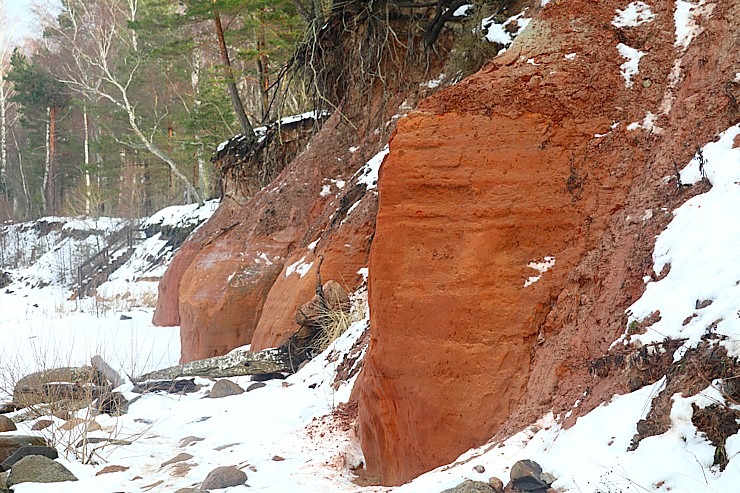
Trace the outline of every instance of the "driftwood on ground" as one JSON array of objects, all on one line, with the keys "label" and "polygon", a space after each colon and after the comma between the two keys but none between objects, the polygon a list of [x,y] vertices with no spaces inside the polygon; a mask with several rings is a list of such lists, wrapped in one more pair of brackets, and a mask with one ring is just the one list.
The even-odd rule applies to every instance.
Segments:
[{"label": "driftwood on ground", "polygon": [[147,373],[135,379],[138,382],[149,380],[172,379],[180,377],[189,377],[196,376],[217,378],[282,372],[293,373],[304,360],[308,359],[303,351],[292,351],[290,341],[278,348],[274,348],[253,352],[238,350],[225,355],[195,361]]}]

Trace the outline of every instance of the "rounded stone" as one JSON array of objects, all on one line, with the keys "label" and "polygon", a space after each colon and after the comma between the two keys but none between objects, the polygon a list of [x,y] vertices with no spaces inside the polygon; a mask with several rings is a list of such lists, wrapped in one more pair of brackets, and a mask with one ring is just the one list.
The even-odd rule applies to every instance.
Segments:
[{"label": "rounded stone", "polygon": [[224,466],[216,468],[209,473],[199,488],[202,490],[207,489],[213,489],[226,488],[245,484],[247,480],[247,475],[235,466]]},{"label": "rounded stone", "polygon": [[7,485],[11,487],[21,483],[29,482],[40,483],[52,483],[78,480],[68,469],[61,464],[44,456],[32,455],[23,458],[14,464],[8,476]]},{"label": "rounded stone", "polygon": [[6,416],[2,415],[0,415],[0,432],[14,431],[18,430],[15,424],[11,419]]}]

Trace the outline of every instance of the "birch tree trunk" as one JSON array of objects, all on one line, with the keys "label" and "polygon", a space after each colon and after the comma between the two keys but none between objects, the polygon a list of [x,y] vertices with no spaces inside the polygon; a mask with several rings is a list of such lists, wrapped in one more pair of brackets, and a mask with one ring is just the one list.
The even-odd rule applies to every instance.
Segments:
[{"label": "birch tree trunk", "polygon": [[87,108],[85,105],[83,108],[84,144],[84,168],[83,172],[85,181],[85,215],[89,216],[91,212],[91,189],[90,166],[90,136],[88,120],[88,113]]},{"label": "birch tree trunk", "polygon": [[0,72],[0,192],[7,194],[6,170],[7,168],[7,122],[6,107],[7,99],[5,90],[4,73],[1,69]]},{"label": "birch tree trunk", "polygon": [[42,186],[42,205],[44,214],[49,215],[48,206],[49,206],[47,192],[50,179],[51,165],[50,133],[50,112],[51,108],[47,106],[47,115],[45,137],[45,145],[46,153]]},{"label": "birch tree trunk", "polygon": [[[206,165],[204,144],[201,140],[199,132],[193,134],[196,141],[197,179],[197,187],[200,193],[207,197],[210,189]],[[199,49],[194,49],[191,74],[191,87],[193,92],[194,102],[193,109],[196,121],[199,121],[200,109],[202,103],[200,93],[201,53]]]}]

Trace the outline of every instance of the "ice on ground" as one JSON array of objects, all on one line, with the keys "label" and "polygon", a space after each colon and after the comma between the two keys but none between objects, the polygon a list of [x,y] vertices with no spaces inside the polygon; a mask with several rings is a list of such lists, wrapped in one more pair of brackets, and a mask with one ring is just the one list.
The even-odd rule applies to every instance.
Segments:
[{"label": "ice on ground", "polygon": [[655,19],[655,15],[651,10],[649,5],[640,1],[636,1],[627,5],[627,7],[623,10],[616,9],[616,14],[612,22],[612,25],[619,28],[628,27],[636,27],[645,23],[651,22]]},{"label": "ice on ground", "polygon": [[632,78],[639,73],[639,61],[645,54],[645,53],[621,43],[618,43],[617,48],[621,56],[627,60],[620,66],[621,74],[625,80],[625,86],[630,89],[633,85]]}]

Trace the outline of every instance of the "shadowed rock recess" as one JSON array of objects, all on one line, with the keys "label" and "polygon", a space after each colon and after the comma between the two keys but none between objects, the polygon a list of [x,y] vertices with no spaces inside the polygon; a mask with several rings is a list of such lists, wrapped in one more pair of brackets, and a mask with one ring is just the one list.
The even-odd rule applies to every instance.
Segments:
[{"label": "shadowed rock recess", "polygon": [[[587,374],[588,361],[603,354],[625,328],[624,310],[641,292],[643,275],[650,275],[652,241],[671,215],[664,211],[650,224],[640,219],[647,209],[673,208],[684,199],[673,181],[673,161],[687,164],[698,146],[737,120],[735,65],[737,3],[717,2],[710,18],[697,17],[702,30],[686,51],[675,45],[674,1],[651,2],[655,20],[636,27],[617,28],[610,24],[625,2],[570,1],[547,4],[509,50],[476,74],[420,103],[419,110],[400,122],[379,175],[379,213],[370,258],[371,343],[354,393],[359,399],[359,431],[368,470],[387,485],[401,484],[496,436],[518,430],[550,411],[570,410],[577,399],[585,400],[580,412],[587,412],[623,385],[614,379],[595,379]],[[626,87],[617,46],[621,42],[645,52],[631,87]],[[628,131],[631,122],[644,122],[649,111],[656,115],[655,126]],[[675,60],[681,71],[677,79],[669,76]]]}]

